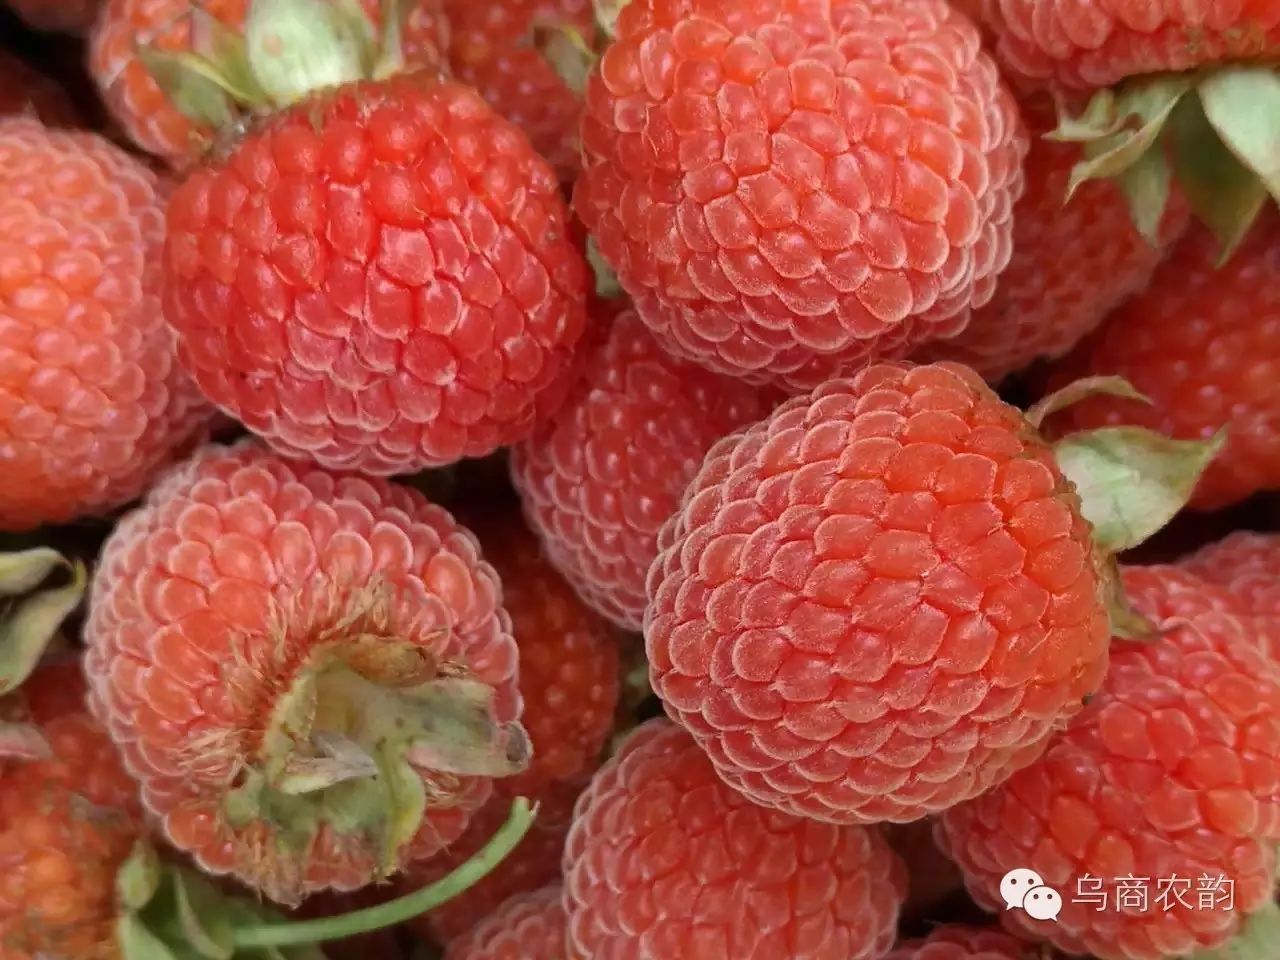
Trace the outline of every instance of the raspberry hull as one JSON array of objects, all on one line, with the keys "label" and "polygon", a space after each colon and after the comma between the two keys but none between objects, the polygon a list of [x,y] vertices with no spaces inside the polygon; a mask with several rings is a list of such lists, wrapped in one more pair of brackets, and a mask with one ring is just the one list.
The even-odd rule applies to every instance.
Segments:
[{"label": "raspberry hull", "polygon": [[834,0],[829,4],[782,0],[728,7],[713,0],[667,3],[639,0],[623,8],[615,41],[588,84],[583,132],[584,171],[576,186],[575,206],[643,318],[667,349],[719,372],[802,391],[868,360],[962,330],[972,309],[987,302],[1010,255],[1011,211],[1022,190],[1021,162],[1027,146],[1014,103],[984,52],[973,24],[942,0]]},{"label": "raspberry hull", "polygon": [[1105,670],[1109,629],[1090,537],[1074,489],[1062,476],[1047,445],[967,367],[880,364],[783,405],[769,419],[714,446],[661,539],[662,552],[650,571],[646,637],[653,685],[670,715],[689,729],[725,779],[757,802],[805,816],[847,823],[914,820],[984,792],[1041,755],[1050,737],[1098,685]]}]

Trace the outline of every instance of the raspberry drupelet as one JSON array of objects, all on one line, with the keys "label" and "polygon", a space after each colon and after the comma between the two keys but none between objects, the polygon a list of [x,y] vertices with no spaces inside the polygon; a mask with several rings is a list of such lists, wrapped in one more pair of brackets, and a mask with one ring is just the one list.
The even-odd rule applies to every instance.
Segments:
[{"label": "raspberry drupelet", "polygon": [[451,944],[445,954],[445,960],[572,960],[566,953],[566,930],[561,888],[557,885],[509,899],[483,919],[470,933]]},{"label": "raspberry drupelet", "polygon": [[657,537],[709,447],[723,436],[766,415],[773,399],[757,388],[668,355],[631,309],[612,320],[602,341],[584,358],[582,375],[563,407],[511,452],[512,475],[529,522],[540,535],[551,560],[590,606],[623,628],[639,630],[644,616],[646,572],[657,553]]},{"label": "raspberry drupelet", "polygon": [[161,312],[160,254],[164,236],[164,199],[161,184],[145,166],[96,134],[50,130],[31,117],[0,118],[0,429],[5,468],[0,473],[0,529],[21,530],[109,512],[139,496],[159,471],[188,450],[202,433],[212,413],[177,363],[175,339]]},{"label": "raspberry drupelet", "polygon": [[[962,868],[970,893],[1020,935],[1103,960],[1158,960],[1222,946],[1236,936],[1250,937],[1251,914],[1273,907],[1277,839],[1280,835],[1280,671],[1262,652],[1248,620],[1234,614],[1195,577],[1175,568],[1153,567],[1124,570],[1124,584],[1131,602],[1157,625],[1158,636],[1141,642],[1117,642],[1103,688],[1038,761],[992,791],[941,815],[939,838]],[[1117,902],[1117,877],[1176,878],[1198,885],[1204,877],[1232,880],[1233,909],[1201,909],[1199,894],[1183,890],[1159,903]],[[1056,923],[1037,922],[1018,910],[1007,910],[999,889],[1002,876],[1014,867],[1030,869],[1064,896]],[[1102,881],[1108,909],[1099,909],[1090,887],[1089,878]],[[1273,956],[1274,940],[1268,952],[1231,954],[1240,957]]]},{"label": "raspberry drupelet", "polygon": [[885,954],[894,937],[906,880],[901,863],[876,831],[804,820],[758,807],[720,780],[704,753],[684,730],[656,719],[634,730],[579,800],[565,855],[565,907],[570,928],[569,951],[594,960],[648,960],[678,957],[732,957],[738,960],[769,960],[801,956],[811,960],[873,960]]},{"label": "raspberry drupelet", "polygon": [[1021,164],[1028,144],[1016,109],[970,20],[941,0],[775,0],[737,5],[708,0],[636,0],[621,10],[616,38],[588,83],[583,128],[583,173],[576,185],[575,206],[642,318],[668,349],[719,372],[802,391],[880,355],[904,353],[924,342],[963,330],[972,309],[988,302],[1011,251],[1012,208],[1023,188]]},{"label": "raspberry drupelet", "polygon": [[959,925],[945,925],[936,929],[924,938],[900,944],[882,960],[1036,960],[1035,947],[996,928],[978,928]]},{"label": "raspberry drupelet", "polygon": [[117,524],[96,570],[86,635],[92,707],[108,728],[166,838],[210,874],[231,874],[278,902],[295,903],[308,892],[356,889],[456,840],[491,791],[492,778],[518,772],[527,764],[528,742],[518,723],[517,654],[496,573],[481,558],[476,540],[444,511],[410,489],[282,459],[251,442],[230,448],[208,447],[166,477],[141,507]]},{"label": "raspberry drupelet", "polygon": [[908,822],[985,792],[1040,755],[1053,735],[1097,687],[1106,668],[1109,627],[1101,564],[1075,489],[1021,411],[1003,403],[973,371],[960,365],[883,363],[789,401],[764,421],[714,446],[660,539],[661,553],[649,573],[646,630],[651,682],[670,716],[689,729],[724,779],[756,802],[808,817],[843,823]]},{"label": "raspberry drupelet", "polygon": [[1252,618],[1262,648],[1275,662],[1280,663],[1280,534],[1239,531],[1207,546],[1179,562],[1180,567],[1226,590],[1245,616]]}]

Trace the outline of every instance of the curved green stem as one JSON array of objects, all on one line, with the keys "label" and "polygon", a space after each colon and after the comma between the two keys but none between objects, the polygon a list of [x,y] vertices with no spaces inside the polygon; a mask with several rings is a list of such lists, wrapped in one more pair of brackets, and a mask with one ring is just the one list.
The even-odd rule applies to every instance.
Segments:
[{"label": "curved green stem", "polygon": [[480,851],[441,880],[387,903],[337,916],[312,920],[245,926],[234,931],[234,944],[240,949],[298,946],[345,938],[375,931],[400,923],[435,908],[466,890],[492,871],[518,844],[531,827],[537,812],[525,797],[514,800],[508,819]]}]

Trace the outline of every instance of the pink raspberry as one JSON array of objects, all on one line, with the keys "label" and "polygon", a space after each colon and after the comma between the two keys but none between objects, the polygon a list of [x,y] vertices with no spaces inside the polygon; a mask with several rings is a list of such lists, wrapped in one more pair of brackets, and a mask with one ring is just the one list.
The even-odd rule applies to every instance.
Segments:
[{"label": "pink raspberry", "polygon": [[477,925],[470,933],[451,944],[445,955],[445,960],[567,960],[565,920],[561,888],[557,885],[509,899]]},{"label": "pink raspberry", "polygon": [[995,928],[974,928],[957,925],[949,925],[938,928],[925,938],[901,944],[882,960],[1031,960],[1031,946]]},{"label": "pink raspberry", "polygon": [[1226,590],[1252,620],[1265,650],[1273,660],[1280,662],[1280,535],[1239,531],[1218,542],[1205,547],[1179,563],[1181,567]]}]

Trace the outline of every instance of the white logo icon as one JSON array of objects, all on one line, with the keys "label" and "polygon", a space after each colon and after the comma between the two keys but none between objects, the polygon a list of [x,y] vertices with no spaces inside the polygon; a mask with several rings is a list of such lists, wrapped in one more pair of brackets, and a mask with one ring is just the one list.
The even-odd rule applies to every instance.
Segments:
[{"label": "white logo icon", "polygon": [[1062,907],[1062,897],[1058,891],[1046,885],[1043,878],[1033,870],[1023,868],[1010,871],[1001,879],[1000,892],[1007,909],[1022,909],[1034,919],[1056,921]]}]

